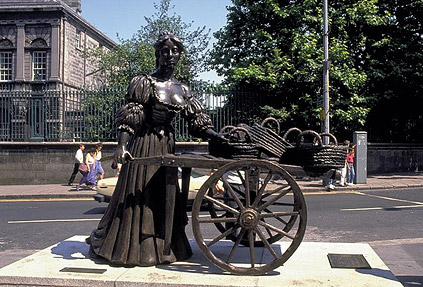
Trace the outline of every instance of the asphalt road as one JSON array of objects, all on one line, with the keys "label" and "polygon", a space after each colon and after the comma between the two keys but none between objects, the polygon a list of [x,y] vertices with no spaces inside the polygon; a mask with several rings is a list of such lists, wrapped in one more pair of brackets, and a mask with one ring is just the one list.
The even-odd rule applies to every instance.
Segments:
[{"label": "asphalt road", "polygon": [[[391,190],[332,193],[305,193],[308,215],[307,227],[304,241],[337,242],[365,242],[370,244],[400,280],[405,282],[410,281],[420,282],[419,285],[405,285],[409,286],[423,286],[423,233],[422,229],[423,209],[423,189],[396,189]],[[87,235],[94,229],[105,210],[106,205],[91,201],[32,201],[0,201],[0,267],[8,264],[26,256],[36,251],[57,243],[74,235]],[[190,224],[187,228],[188,237],[192,240],[193,236]]]}]

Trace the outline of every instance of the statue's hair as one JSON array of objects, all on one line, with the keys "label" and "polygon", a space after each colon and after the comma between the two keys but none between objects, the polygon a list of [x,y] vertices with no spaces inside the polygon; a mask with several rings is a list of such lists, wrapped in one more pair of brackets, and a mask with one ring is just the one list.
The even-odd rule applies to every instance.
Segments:
[{"label": "statue's hair", "polygon": [[158,67],[158,61],[160,54],[160,50],[163,45],[167,40],[171,40],[178,48],[180,52],[183,52],[185,50],[184,47],[183,42],[182,44],[181,40],[171,33],[167,31],[163,31],[159,36],[159,37],[155,44],[154,43],[156,62],[156,67]]}]

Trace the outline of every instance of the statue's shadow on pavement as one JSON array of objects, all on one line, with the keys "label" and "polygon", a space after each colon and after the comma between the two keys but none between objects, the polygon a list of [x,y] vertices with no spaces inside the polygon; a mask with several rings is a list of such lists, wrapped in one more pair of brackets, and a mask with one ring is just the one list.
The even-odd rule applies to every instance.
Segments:
[{"label": "statue's shadow on pavement", "polygon": [[[181,262],[176,262],[169,265],[159,265],[155,267],[165,270],[192,273],[210,274],[229,275],[234,276],[228,272],[224,271],[220,269],[205,257],[195,241],[191,241],[191,246],[193,250],[193,256],[185,261]],[[245,267],[249,264],[249,261],[245,261],[246,259],[249,260],[249,247],[240,247],[237,252],[237,255],[242,255],[239,257],[235,256],[235,259],[231,262],[236,265],[241,264]],[[222,246],[216,246],[217,255],[219,258],[226,258],[225,255],[229,255],[230,251],[224,243]],[[280,275],[280,272],[274,270],[260,276],[275,276]],[[259,253],[265,250],[260,248],[255,248],[256,252],[256,258],[260,257]],[[281,252],[280,248],[275,248],[276,253],[281,257]],[[247,265],[243,265],[246,263]]]},{"label": "statue's shadow on pavement", "polygon": [[[232,275],[228,272],[222,271],[205,257],[194,241],[191,241],[191,245],[193,249],[193,256],[185,261],[176,262],[171,264],[157,265],[156,268],[166,270],[186,273],[209,274]],[[89,246],[87,243],[80,241],[67,240],[61,242],[52,248],[51,251],[55,258],[60,258],[66,260],[74,260],[89,259],[99,265],[108,265],[114,267],[122,267],[122,266],[113,264],[102,258],[91,258],[89,254]],[[274,276],[280,275],[280,272],[274,270],[263,276]],[[248,253],[248,247],[241,251]],[[235,260],[236,264],[242,262]]]},{"label": "statue's shadow on pavement", "polygon": [[84,242],[76,241],[62,241],[56,246],[51,249],[51,253],[54,254],[56,258],[62,258],[66,260],[70,260],[87,259],[89,258],[89,245]]}]

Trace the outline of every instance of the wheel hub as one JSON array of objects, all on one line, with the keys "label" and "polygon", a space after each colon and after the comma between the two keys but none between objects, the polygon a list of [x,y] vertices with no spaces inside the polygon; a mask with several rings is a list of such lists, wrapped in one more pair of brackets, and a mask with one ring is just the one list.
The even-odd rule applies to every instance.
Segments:
[{"label": "wheel hub", "polygon": [[240,224],[243,228],[250,229],[254,228],[258,223],[259,219],[259,214],[253,209],[246,209],[241,213],[240,218]]}]

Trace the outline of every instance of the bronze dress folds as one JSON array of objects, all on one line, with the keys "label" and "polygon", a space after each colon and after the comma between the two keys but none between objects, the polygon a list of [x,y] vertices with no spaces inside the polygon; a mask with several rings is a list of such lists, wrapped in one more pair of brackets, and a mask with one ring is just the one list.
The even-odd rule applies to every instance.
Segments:
[{"label": "bronze dress folds", "polygon": [[[181,197],[178,191],[175,204],[174,219],[171,247],[171,254],[167,256],[163,254],[164,245],[165,199],[165,175],[163,167],[142,165],[132,162],[127,162],[122,166],[113,196],[106,211],[97,228],[90,236],[90,253],[92,257],[100,256],[115,264],[129,266],[147,266],[170,263],[175,261],[187,259],[193,254],[185,232],[185,227],[188,220],[186,214],[181,207]],[[127,104],[120,108],[117,114],[117,119],[118,130],[129,132],[132,136],[128,144],[128,150],[132,156],[141,158],[156,155],[175,154],[175,142],[174,131],[170,123],[179,112],[188,122],[188,126],[192,134],[202,135],[212,124],[209,116],[205,114],[202,106],[189,92],[185,86],[181,85],[184,95],[177,101],[160,98],[156,89],[156,84],[159,80],[147,75],[143,75],[134,78],[131,82],[126,95]]]}]

